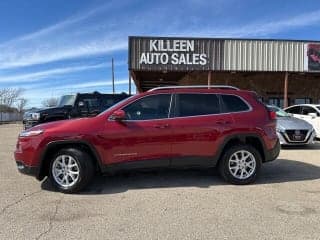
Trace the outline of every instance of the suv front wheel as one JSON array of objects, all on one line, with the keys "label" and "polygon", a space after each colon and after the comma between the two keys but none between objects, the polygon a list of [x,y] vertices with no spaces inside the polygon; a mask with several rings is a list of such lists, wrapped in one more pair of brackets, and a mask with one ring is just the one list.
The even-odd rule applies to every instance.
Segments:
[{"label": "suv front wheel", "polygon": [[88,185],[93,176],[94,172],[93,164],[90,155],[85,152],[75,148],[67,148],[65,149],[61,149],[58,153],[54,155],[51,162],[49,172],[49,177],[51,181],[58,190],[65,193],[73,193],[79,191]]},{"label": "suv front wheel", "polygon": [[223,155],[220,161],[219,166],[219,171],[222,177],[227,181],[234,184],[248,184],[254,182],[258,174],[261,167],[261,156],[259,152],[253,147],[249,145],[235,145],[228,149]]}]

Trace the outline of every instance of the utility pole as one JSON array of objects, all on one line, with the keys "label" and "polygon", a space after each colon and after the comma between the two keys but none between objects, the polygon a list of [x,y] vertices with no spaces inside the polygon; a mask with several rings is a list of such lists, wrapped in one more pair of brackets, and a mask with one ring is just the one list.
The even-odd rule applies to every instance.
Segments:
[{"label": "utility pole", "polygon": [[129,71],[129,95],[131,95],[131,71]]},{"label": "utility pole", "polygon": [[112,80],[113,94],[115,94],[115,90],[114,75],[114,60],[112,57]]}]

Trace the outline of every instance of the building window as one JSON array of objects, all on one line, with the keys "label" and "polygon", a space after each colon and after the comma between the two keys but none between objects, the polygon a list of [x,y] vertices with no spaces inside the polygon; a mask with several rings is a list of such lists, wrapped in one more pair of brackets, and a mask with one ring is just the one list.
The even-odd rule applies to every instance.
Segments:
[{"label": "building window", "polygon": [[297,98],[294,100],[294,104],[308,104],[312,103],[312,99],[310,98]]},{"label": "building window", "polygon": [[259,95],[257,99],[262,103],[264,103],[264,98],[260,96]]},{"label": "building window", "polygon": [[270,105],[274,105],[277,106],[279,105],[279,98],[269,98],[268,101],[269,106]]},{"label": "building window", "polygon": [[[282,108],[284,107],[284,103],[283,98],[277,97],[272,97],[268,99],[268,104],[270,105],[274,105],[278,107]],[[288,105],[290,105],[290,98],[288,98]]]}]

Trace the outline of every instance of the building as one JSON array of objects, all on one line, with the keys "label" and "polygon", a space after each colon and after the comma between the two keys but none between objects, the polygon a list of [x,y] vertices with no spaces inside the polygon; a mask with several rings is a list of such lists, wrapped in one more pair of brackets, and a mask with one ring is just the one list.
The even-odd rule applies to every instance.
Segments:
[{"label": "building", "polygon": [[183,85],[208,85],[215,84],[232,85],[240,88],[256,91],[265,102],[283,107],[289,105],[301,103],[320,103],[320,41],[269,40],[253,39],[228,39],[206,38],[154,37],[129,37],[129,72],[139,92],[160,86]]}]

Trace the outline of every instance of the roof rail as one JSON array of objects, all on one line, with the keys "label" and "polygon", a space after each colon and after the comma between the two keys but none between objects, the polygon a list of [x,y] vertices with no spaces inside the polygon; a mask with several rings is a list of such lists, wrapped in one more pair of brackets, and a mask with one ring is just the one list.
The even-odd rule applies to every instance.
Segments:
[{"label": "roof rail", "polygon": [[171,86],[159,87],[153,88],[147,91],[150,92],[158,90],[177,89],[181,89],[198,88],[208,89],[213,88],[224,89],[237,90],[241,90],[238,88],[233,86],[225,85],[190,85],[186,86]]}]

